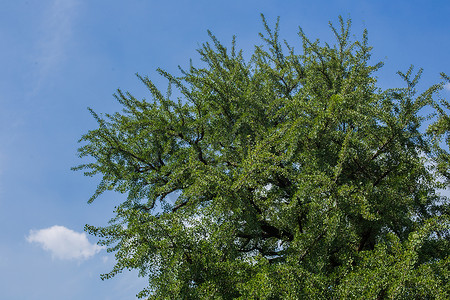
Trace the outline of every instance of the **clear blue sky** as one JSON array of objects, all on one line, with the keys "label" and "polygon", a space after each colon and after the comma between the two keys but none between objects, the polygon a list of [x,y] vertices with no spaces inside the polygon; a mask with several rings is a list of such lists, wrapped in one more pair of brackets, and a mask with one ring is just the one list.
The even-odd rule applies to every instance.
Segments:
[{"label": "clear blue sky", "polygon": [[[81,235],[85,224],[103,225],[113,216],[112,210],[121,198],[120,194],[106,194],[89,206],[86,201],[94,190],[98,180],[84,177],[81,172],[72,172],[69,168],[82,162],[76,155],[77,141],[81,135],[96,125],[86,108],[91,107],[98,112],[114,112],[120,108],[111,96],[118,87],[140,97],[149,96],[134,74],[148,75],[164,88],[165,82],[158,79],[155,69],[159,66],[177,75],[177,65],[188,66],[189,60],[198,61],[195,49],[206,40],[208,28],[220,39],[227,43],[235,33],[238,43],[248,55],[252,50],[252,45],[259,43],[258,32],[262,30],[259,13],[264,13],[271,24],[281,16],[281,35],[293,45],[301,43],[296,34],[300,25],[310,37],[330,41],[329,20],[336,22],[338,15],[353,18],[353,34],[360,36],[364,27],[368,29],[370,42],[374,47],[374,60],[383,60],[386,66],[378,73],[380,86],[384,88],[397,86],[402,83],[394,72],[407,69],[411,64],[424,68],[421,87],[439,81],[439,72],[450,73],[450,1],[392,1],[302,1],[235,0],[221,1],[158,1],[130,0],[126,1],[76,0],[3,0],[0,9],[0,173],[0,299],[135,299],[135,294],[146,284],[133,273],[125,273],[103,283],[98,275],[111,269],[114,257],[95,246],[96,238]],[[450,99],[450,90],[445,90],[442,95]],[[76,246],[66,245],[72,241]]]}]

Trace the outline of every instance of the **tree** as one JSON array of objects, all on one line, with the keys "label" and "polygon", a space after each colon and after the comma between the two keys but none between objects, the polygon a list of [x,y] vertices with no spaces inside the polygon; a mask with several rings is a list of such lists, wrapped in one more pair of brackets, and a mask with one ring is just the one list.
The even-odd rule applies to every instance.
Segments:
[{"label": "tree", "polygon": [[[229,51],[209,32],[211,43],[205,43],[198,51],[203,62],[201,67],[191,66],[177,77],[159,69],[159,73],[170,82],[165,96],[148,77],[138,76],[151,92],[152,101],[140,100],[118,89],[116,98],[124,107],[122,112],[103,117],[90,110],[100,126],[81,137],[84,144],[79,150],[80,157],[91,156],[94,161],[75,168],[90,176],[100,174],[102,179],[90,202],[109,189],[127,194],[127,198],[115,209],[115,216],[106,227],[85,226],[88,232],[101,238],[100,244],[115,252],[116,264],[111,272],[102,275],[103,280],[112,277],[126,269],[138,269],[141,276],[148,276],[150,285],[137,296],[155,299],[449,299],[450,293],[449,200],[438,192],[448,187],[450,178],[449,131],[450,127],[449,104],[438,96],[449,76],[442,74],[443,81],[418,94],[416,87],[422,70],[414,74],[412,66],[406,73],[398,72],[405,82],[405,87],[385,90],[378,88],[374,74],[383,64],[370,64],[371,49],[365,30],[360,40],[352,40],[350,33],[350,22],[339,18],[339,27],[330,26],[336,38],[335,46],[312,41],[300,30],[303,51],[298,55],[289,44],[280,42],[278,24],[271,30],[263,16],[264,34],[260,34],[264,45],[256,46],[249,62],[237,48],[234,37]],[[172,86],[178,89],[179,97],[171,95]]]}]

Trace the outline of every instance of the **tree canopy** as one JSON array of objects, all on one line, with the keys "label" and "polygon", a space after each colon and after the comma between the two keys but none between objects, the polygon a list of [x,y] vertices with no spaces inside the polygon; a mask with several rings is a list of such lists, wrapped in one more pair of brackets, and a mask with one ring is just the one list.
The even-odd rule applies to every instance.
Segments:
[{"label": "tree canopy", "polygon": [[350,34],[350,21],[339,18],[339,26],[329,25],[337,41],[332,45],[309,39],[300,28],[300,54],[279,36],[279,21],[272,29],[263,17],[264,33],[260,34],[262,41],[247,61],[234,39],[228,49],[209,31],[210,40],[198,50],[202,62],[200,67],[191,66],[176,76],[157,69],[169,82],[167,93],[161,91],[148,77],[137,76],[149,89],[151,100],[139,99],[118,89],[115,99],[124,107],[122,112],[101,115],[90,110],[100,126],[83,135],[80,157],[91,157],[91,162],[74,168],[90,176],[101,175],[102,179],[90,202],[109,189],[128,195],[115,210],[115,217],[105,226],[85,225],[88,232],[101,238],[99,243],[115,253],[116,263],[111,272],[101,275],[105,280],[127,269],[137,269],[140,275],[148,277],[150,285],[137,296],[152,299],[450,299],[449,200],[441,193],[450,183],[449,131],[450,127],[449,105],[439,92],[450,78],[442,72],[442,81],[419,93],[416,89],[422,70],[397,72],[405,83],[402,87],[383,90],[377,86],[375,73],[383,63],[373,63],[366,30],[359,40]]}]

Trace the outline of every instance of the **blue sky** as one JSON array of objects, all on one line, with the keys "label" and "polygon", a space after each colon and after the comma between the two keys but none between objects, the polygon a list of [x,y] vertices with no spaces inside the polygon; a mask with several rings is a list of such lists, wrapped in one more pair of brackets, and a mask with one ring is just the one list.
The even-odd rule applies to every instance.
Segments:
[{"label": "blue sky", "polygon": [[[110,270],[114,257],[95,245],[95,238],[82,234],[84,224],[103,225],[113,216],[112,209],[121,199],[120,195],[108,193],[89,206],[86,201],[94,191],[98,179],[83,177],[81,172],[72,172],[69,168],[82,162],[76,155],[77,141],[81,135],[97,125],[85,108],[91,107],[98,112],[113,112],[121,109],[111,96],[117,88],[129,91],[137,97],[149,97],[134,73],[146,74],[164,89],[166,85],[154,72],[158,66],[177,75],[177,65],[188,66],[190,58],[197,62],[196,48],[207,39],[206,29],[210,29],[218,38],[227,44],[236,33],[238,45],[249,55],[255,43],[259,43],[258,32],[262,30],[259,13],[264,13],[271,24],[280,16],[281,36],[300,48],[300,41],[296,35],[300,25],[311,38],[330,41],[331,35],[327,21],[337,22],[338,15],[353,18],[353,34],[360,37],[364,27],[369,30],[369,43],[374,46],[374,61],[383,60],[386,66],[378,73],[380,88],[399,86],[401,82],[395,72],[406,69],[412,64],[425,69],[420,87],[439,82],[439,72],[450,73],[450,1],[289,1],[213,1],[158,1],[130,0],[126,1],[76,0],[3,0],[0,12],[0,200],[0,299],[135,299],[135,295],[145,284],[145,279],[139,278],[132,271],[107,281],[100,281],[99,274]],[[441,94],[450,99],[449,88]]]}]

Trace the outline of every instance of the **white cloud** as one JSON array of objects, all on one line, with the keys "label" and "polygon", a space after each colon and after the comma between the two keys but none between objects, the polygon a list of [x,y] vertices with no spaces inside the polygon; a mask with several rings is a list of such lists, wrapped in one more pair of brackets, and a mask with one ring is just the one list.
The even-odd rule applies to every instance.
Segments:
[{"label": "white cloud", "polygon": [[448,83],[444,85],[444,89],[450,91],[450,83]]},{"label": "white cloud", "polygon": [[91,244],[87,238],[86,233],[79,233],[62,226],[55,225],[49,228],[38,230],[30,230],[30,234],[26,238],[27,241],[31,243],[38,243],[45,250],[51,252],[52,256],[61,259],[88,259],[104,248],[95,244]]}]

